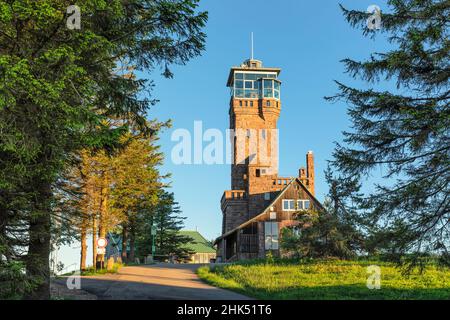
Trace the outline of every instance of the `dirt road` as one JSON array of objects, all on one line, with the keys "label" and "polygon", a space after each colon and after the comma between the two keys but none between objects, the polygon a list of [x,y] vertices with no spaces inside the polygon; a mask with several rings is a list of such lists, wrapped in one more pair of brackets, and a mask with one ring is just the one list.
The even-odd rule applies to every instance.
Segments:
[{"label": "dirt road", "polygon": [[[196,299],[203,300],[245,300],[250,298],[230,291],[217,288],[203,283],[194,272],[200,265],[186,264],[157,264],[148,266],[134,266],[124,267],[116,274],[110,274],[97,276],[81,277],[81,289],[98,297],[98,299],[118,299],[122,300],[135,299],[139,300],[146,299],[161,299],[192,300]],[[58,279],[58,283],[64,283],[66,279]]]}]

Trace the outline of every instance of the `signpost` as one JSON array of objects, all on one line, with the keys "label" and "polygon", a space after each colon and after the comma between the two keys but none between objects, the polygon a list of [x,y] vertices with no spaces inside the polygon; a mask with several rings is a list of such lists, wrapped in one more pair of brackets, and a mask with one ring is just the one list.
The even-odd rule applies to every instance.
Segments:
[{"label": "signpost", "polygon": [[[107,239],[102,237],[97,239],[97,254],[100,255],[105,255],[106,253],[106,247],[108,243]],[[104,267],[104,257],[101,257],[100,261],[98,261],[99,265],[98,267],[101,269],[105,268]]]},{"label": "signpost", "polygon": [[108,244],[108,242],[106,238],[98,238],[97,241],[97,247],[100,248],[106,248],[107,244]]}]

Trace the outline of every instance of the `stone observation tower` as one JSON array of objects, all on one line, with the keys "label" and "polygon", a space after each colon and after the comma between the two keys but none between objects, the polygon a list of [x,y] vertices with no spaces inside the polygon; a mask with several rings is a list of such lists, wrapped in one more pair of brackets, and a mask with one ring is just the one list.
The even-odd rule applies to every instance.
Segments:
[{"label": "stone observation tower", "polygon": [[233,147],[231,174],[231,190],[225,191],[221,200],[221,207],[223,215],[222,233],[225,234],[261,213],[271,202],[282,189],[294,178],[298,178],[313,196],[314,194],[314,174],[313,153],[309,151],[306,157],[306,168],[300,168],[298,177],[282,178],[278,176],[278,135],[277,122],[282,108],[281,97],[281,82],[278,78],[282,69],[263,66],[260,60],[248,59],[240,66],[231,68],[228,79],[227,85],[231,90],[231,95],[229,112],[231,135],[230,142]]}]

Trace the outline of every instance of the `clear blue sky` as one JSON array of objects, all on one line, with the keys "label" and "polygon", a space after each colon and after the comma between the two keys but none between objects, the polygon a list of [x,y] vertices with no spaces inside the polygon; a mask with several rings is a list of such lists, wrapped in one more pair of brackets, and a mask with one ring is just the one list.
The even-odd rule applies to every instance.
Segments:
[{"label": "clear blue sky", "polygon": [[[160,145],[167,158],[161,171],[172,173],[172,190],[186,217],[186,229],[197,229],[209,240],[220,235],[222,219],[220,201],[223,191],[230,189],[230,165],[174,165],[169,156],[175,143],[170,140],[172,131],[178,128],[193,130],[194,121],[203,121],[203,128],[217,128],[224,132],[228,127],[229,89],[225,86],[230,67],[238,65],[250,56],[250,33],[254,32],[255,58],[262,60],[265,66],[283,68],[280,78],[283,82],[281,92],[283,107],[278,125],[280,137],[280,176],[296,176],[299,167],[305,165],[305,155],[308,150],[313,150],[315,155],[316,183],[316,195],[321,202],[328,191],[323,172],[333,150],[333,142],[341,140],[341,132],[350,128],[345,104],[329,104],[322,98],[337,93],[333,79],[367,88],[364,83],[356,83],[343,73],[343,66],[339,61],[344,58],[365,59],[372,53],[386,51],[387,44],[383,35],[373,40],[363,37],[360,30],[352,29],[344,19],[336,1],[330,0],[300,1],[296,0],[202,0],[200,9],[209,11],[209,20],[205,31],[207,35],[206,51],[199,57],[192,60],[185,66],[174,67],[174,79],[166,79],[160,76],[158,71],[143,76],[155,82],[153,96],[161,101],[150,110],[149,117],[161,120],[173,119],[173,127],[161,134]],[[79,257],[79,243],[62,247],[57,257],[71,270],[78,269]],[[340,0],[344,6],[351,9],[366,10],[369,5],[376,4],[383,10],[387,9],[384,1]],[[90,239],[88,245],[88,263],[92,263]]]},{"label": "clear blue sky", "polygon": [[[224,190],[230,189],[230,165],[176,165],[171,162],[170,156],[171,150],[176,143],[170,140],[171,132],[178,128],[185,128],[193,132],[194,121],[203,121],[203,128],[217,128],[223,131],[228,127],[229,90],[225,85],[230,67],[238,65],[250,56],[250,33],[254,31],[255,58],[263,61],[264,66],[281,67],[283,109],[278,123],[280,138],[280,176],[296,176],[300,166],[305,165],[305,155],[308,150],[313,150],[315,155],[316,181],[316,196],[322,201],[328,190],[323,172],[326,167],[326,161],[331,159],[333,142],[341,139],[341,132],[350,128],[345,104],[330,104],[322,98],[337,92],[333,79],[349,84],[356,84],[344,72],[343,64],[338,61],[344,58],[365,59],[373,52],[384,52],[387,45],[383,35],[374,40],[363,37],[361,31],[351,28],[344,19],[337,1],[326,0],[316,1],[281,0],[203,0],[200,8],[209,12],[209,20],[205,31],[207,35],[206,51],[201,56],[190,61],[187,65],[173,68],[174,79],[164,79],[157,71],[145,76],[156,81],[153,96],[161,101],[150,112],[150,117],[162,120],[173,119],[173,127],[162,134],[160,142],[166,158],[162,171],[172,173],[172,189],[186,217],[186,229],[197,229],[209,240],[220,235],[222,218],[220,207],[220,199]],[[345,7],[365,11],[369,5],[375,4],[386,10],[385,1],[341,0]],[[357,83],[361,87],[368,87],[362,83]]]}]

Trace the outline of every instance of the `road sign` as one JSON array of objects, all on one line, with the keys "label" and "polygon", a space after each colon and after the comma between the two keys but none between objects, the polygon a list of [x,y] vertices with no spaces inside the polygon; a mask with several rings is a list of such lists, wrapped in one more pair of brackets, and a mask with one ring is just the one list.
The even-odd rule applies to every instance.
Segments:
[{"label": "road sign", "polygon": [[103,247],[98,247],[97,250],[97,254],[102,255],[104,255],[106,253],[106,249]]},{"label": "road sign", "polygon": [[107,246],[108,242],[106,238],[98,238],[97,241],[97,246],[100,248],[105,248]]}]

